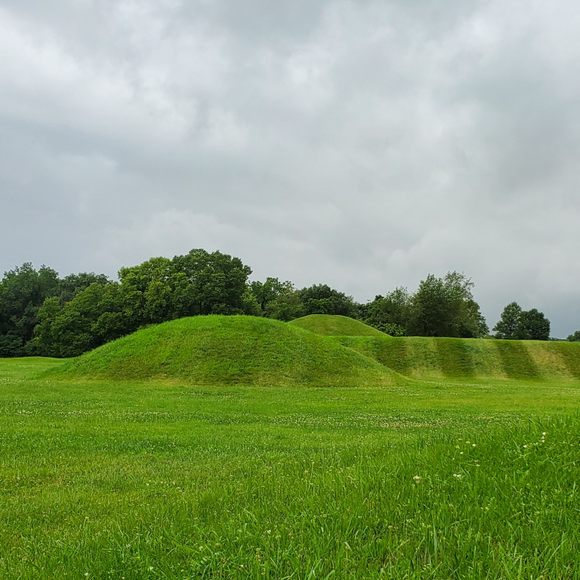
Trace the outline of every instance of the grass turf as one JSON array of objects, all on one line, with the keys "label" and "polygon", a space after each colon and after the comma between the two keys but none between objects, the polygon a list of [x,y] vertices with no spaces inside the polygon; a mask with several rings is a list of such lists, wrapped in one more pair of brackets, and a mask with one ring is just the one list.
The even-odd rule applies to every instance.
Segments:
[{"label": "grass turf", "polygon": [[380,331],[357,320],[345,316],[335,315],[313,314],[293,320],[289,324],[321,335],[332,336],[377,336],[384,337],[388,336]]},{"label": "grass turf", "polygon": [[520,341],[484,339],[433,338],[423,337],[337,337],[330,339],[357,351],[404,375],[421,379],[459,378],[463,379],[482,378],[540,380],[580,380],[580,344],[563,342],[533,341]]},{"label": "grass turf", "polygon": [[44,371],[66,363],[45,359],[0,361],[0,578],[377,578],[575,578],[579,564],[580,513],[578,509],[579,426],[579,384],[573,381],[455,380],[408,381],[395,387],[324,388],[172,384],[150,381],[53,381]]},{"label": "grass turf", "polygon": [[67,363],[54,376],[60,375],[66,378],[103,378],[115,380],[154,379],[184,380],[198,385],[209,384],[253,384],[275,386],[309,385],[314,386],[335,386],[386,385],[394,383],[397,374],[372,359],[316,334],[282,322],[248,316],[200,316],[181,319],[149,327],[112,342]]}]

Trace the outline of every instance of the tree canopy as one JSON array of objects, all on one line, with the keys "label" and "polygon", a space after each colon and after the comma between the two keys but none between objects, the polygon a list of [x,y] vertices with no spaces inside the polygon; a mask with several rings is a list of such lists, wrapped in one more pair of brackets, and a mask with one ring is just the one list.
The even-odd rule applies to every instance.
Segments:
[{"label": "tree canopy", "polygon": [[550,336],[550,322],[543,313],[534,308],[528,311],[524,311],[517,302],[512,302],[505,307],[501,314],[500,319],[493,329],[497,338],[513,340],[548,340]]},{"label": "tree canopy", "polygon": [[[186,254],[170,258],[156,257],[134,266],[120,268],[117,282],[102,274],[80,273],[59,277],[56,271],[46,266],[35,269],[30,262],[6,272],[0,282],[0,357],[29,355],[74,356],[148,325],[182,317],[209,314],[249,314],[287,321],[311,314],[333,314],[354,317],[390,335],[409,335],[467,337],[488,336],[488,327],[473,294],[474,283],[466,275],[453,271],[440,278],[431,274],[421,281],[415,293],[400,287],[380,295],[365,304],[359,304],[350,296],[324,283],[297,289],[292,282],[273,277],[250,281],[251,269],[238,258],[216,251],[194,249]],[[543,313],[534,308],[526,312],[514,302],[507,305],[494,329],[497,338],[547,340],[551,325]],[[580,340],[578,331],[568,340]]]}]

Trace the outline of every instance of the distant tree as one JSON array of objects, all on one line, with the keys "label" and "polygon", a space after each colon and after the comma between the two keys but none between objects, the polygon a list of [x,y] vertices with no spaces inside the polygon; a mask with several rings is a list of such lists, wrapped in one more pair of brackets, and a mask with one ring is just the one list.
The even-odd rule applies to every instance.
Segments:
[{"label": "distant tree", "polygon": [[413,296],[411,302],[409,329],[411,334],[427,336],[466,337],[478,337],[487,334],[487,326],[478,306],[472,295],[473,282],[462,273],[450,272],[443,278],[430,275],[420,283],[418,290]]},{"label": "distant tree", "polygon": [[23,343],[21,337],[11,334],[7,334],[3,335],[0,335],[0,357],[10,357],[19,356],[24,354],[23,347]]},{"label": "distant tree", "polygon": [[480,307],[474,300],[466,300],[464,304],[464,314],[463,314],[460,326],[459,336],[467,338],[481,338],[489,335],[489,328],[485,318],[481,312]]},{"label": "distant tree", "polygon": [[550,333],[550,322],[543,313],[534,308],[528,311],[524,311],[516,302],[512,302],[505,307],[498,322],[494,328],[496,338],[523,340],[548,340]]},{"label": "distant tree", "polygon": [[200,314],[238,314],[243,312],[247,280],[251,272],[251,268],[247,266],[238,258],[217,251],[210,254],[202,249],[196,249],[183,256],[176,256],[172,261],[177,272],[183,274],[181,285],[181,294],[184,299],[183,308],[178,312],[179,316]]},{"label": "distant tree", "polygon": [[519,334],[522,339],[533,340],[549,340],[550,334],[550,322],[543,313],[534,308],[528,311],[523,311],[520,320],[520,330]]},{"label": "distant tree", "polygon": [[248,285],[244,293],[242,300],[243,304],[242,309],[243,314],[247,315],[256,316],[263,316],[264,314],[261,309],[256,297],[252,291],[250,285]]},{"label": "distant tree", "polygon": [[332,288],[325,284],[318,284],[303,289],[299,291],[299,296],[304,306],[304,311],[306,315],[313,314],[328,314],[350,316],[356,315],[356,307],[353,298]]},{"label": "distant tree", "polygon": [[385,333],[389,335],[398,337],[405,336],[407,332],[406,328],[395,323],[388,323],[388,322],[381,325],[378,329]]},{"label": "distant tree", "polygon": [[267,305],[264,314],[265,316],[279,320],[288,321],[304,316],[306,312],[305,306],[301,297],[300,292],[295,289],[292,284],[287,284],[282,292],[281,292],[272,300]]},{"label": "distant tree", "polygon": [[500,319],[493,329],[497,338],[504,339],[516,339],[520,338],[521,331],[520,328],[522,312],[522,309],[517,302],[512,302],[505,307],[501,314]]},{"label": "distant tree", "polygon": [[384,296],[380,295],[376,296],[374,300],[363,307],[360,317],[365,323],[391,335],[400,336],[407,333],[411,311],[411,306],[412,298],[406,288],[397,288]]},{"label": "distant tree", "polygon": [[44,265],[37,270],[30,263],[26,263],[5,273],[0,283],[0,331],[2,356],[19,356],[25,354],[25,345],[33,337],[34,329],[38,322],[38,310],[46,298],[58,292],[59,277],[57,273]]},{"label": "distant tree", "polygon": [[266,316],[271,304],[277,299],[294,291],[294,287],[292,283],[288,281],[281,282],[278,278],[268,277],[264,282],[254,281],[250,284],[250,290],[254,296],[259,308],[260,313]]},{"label": "distant tree", "polygon": [[576,331],[572,334],[568,336],[567,340],[571,342],[575,342],[580,341],[580,330],[579,330],[577,331]]},{"label": "distant tree", "polygon": [[196,249],[183,256],[176,256],[172,260],[165,258],[153,258],[137,266],[121,269],[119,275],[125,301],[133,319],[140,324],[154,323],[181,317],[203,314],[228,314],[243,313],[247,307],[247,279],[252,270],[243,264],[240,259],[218,252],[209,253],[204,250]]},{"label": "distant tree", "polygon": [[77,293],[72,300],[63,305],[56,297],[47,298],[39,312],[39,320],[34,339],[30,344],[30,351],[50,356],[65,357],[76,356],[95,347],[135,330],[137,326],[125,308],[122,289],[119,284],[112,282],[94,283]]},{"label": "distant tree", "polygon": [[87,273],[69,274],[58,282],[58,295],[62,303],[68,302],[79,292],[83,290],[92,284],[97,283],[105,284],[110,281],[107,276],[103,274]]}]

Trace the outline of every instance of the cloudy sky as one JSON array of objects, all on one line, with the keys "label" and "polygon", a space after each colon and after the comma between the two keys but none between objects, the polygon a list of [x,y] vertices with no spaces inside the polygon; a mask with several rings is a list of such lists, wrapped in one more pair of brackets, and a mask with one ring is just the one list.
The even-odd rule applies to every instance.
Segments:
[{"label": "cloudy sky", "polygon": [[263,0],[0,0],[0,271],[28,261],[48,264],[62,273],[96,271],[114,275],[119,267],[159,255],[172,256],[200,246],[237,255],[253,268],[255,279],[273,275],[302,286],[324,281],[364,301],[402,284],[412,288],[427,274],[459,269],[474,279],[476,296],[492,326],[506,302],[517,300],[525,307],[539,307],[552,321],[553,335],[564,336],[580,326],[580,4],[572,0],[436,0],[297,0],[278,2]]}]

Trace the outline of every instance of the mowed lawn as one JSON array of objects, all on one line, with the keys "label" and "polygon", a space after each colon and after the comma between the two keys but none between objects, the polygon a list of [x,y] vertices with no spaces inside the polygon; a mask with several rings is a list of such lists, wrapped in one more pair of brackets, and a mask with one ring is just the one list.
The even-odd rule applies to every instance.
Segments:
[{"label": "mowed lawn", "polygon": [[191,386],[177,383],[67,382],[35,377],[45,369],[62,363],[48,359],[0,360],[0,578],[377,578],[517,578],[572,579],[580,577],[580,381],[451,380],[353,388]]}]

